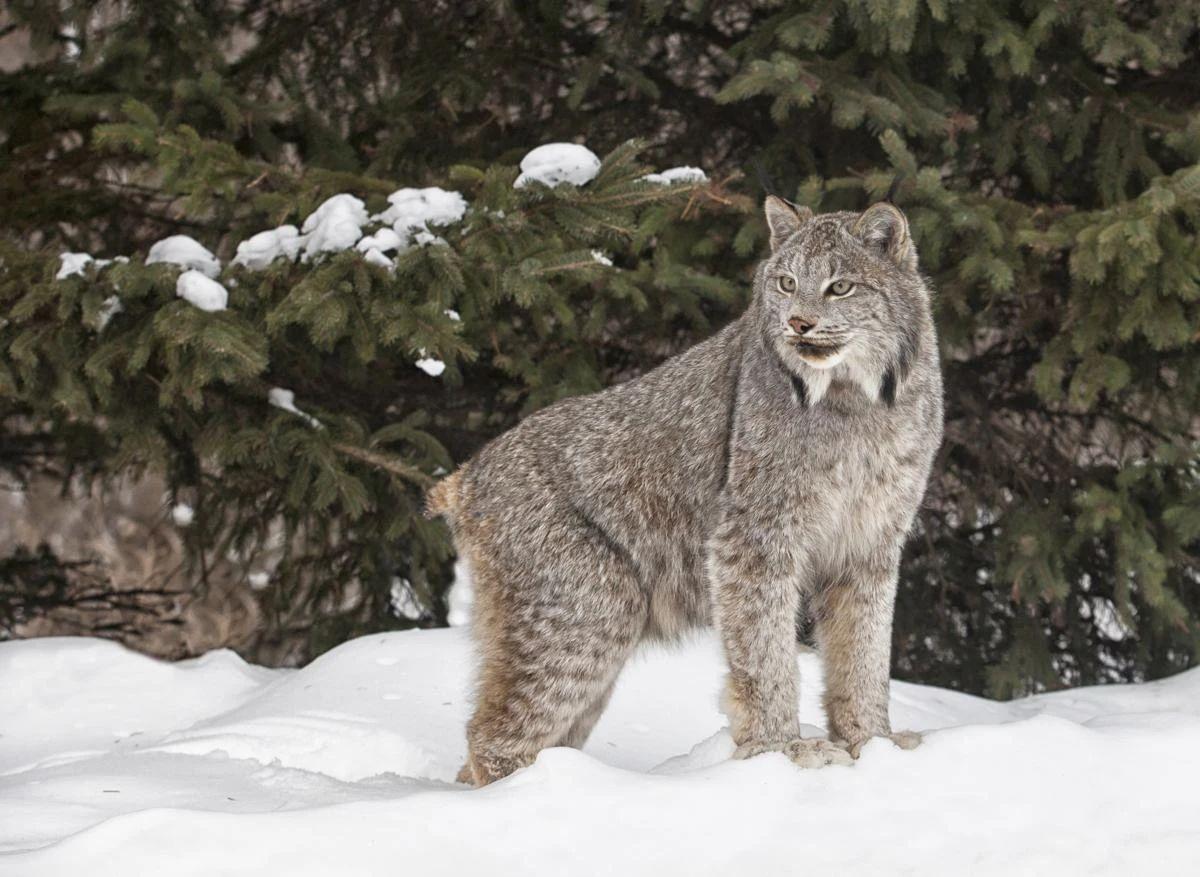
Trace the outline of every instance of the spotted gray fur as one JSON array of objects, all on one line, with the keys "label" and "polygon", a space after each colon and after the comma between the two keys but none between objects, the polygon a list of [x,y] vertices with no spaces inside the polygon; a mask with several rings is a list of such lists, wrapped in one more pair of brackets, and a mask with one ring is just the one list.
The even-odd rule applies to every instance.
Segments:
[{"label": "spotted gray fur", "polygon": [[[496,439],[430,492],[429,513],[445,515],[476,580],[474,634],[482,653],[476,709],[468,728],[469,760],[459,778],[481,786],[531,762],[542,747],[581,744],[601,714],[622,665],[643,639],[672,639],[692,627],[714,623],[720,631],[729,668],[724,701],[739,758],[777,749],[805,767],[849,762],[873,736],[888,736],[907,748],[918,738],[891,732],[887,711],[891,623],[901,549],[919,504],[942,432],[942,389],[929,289],[920,275],[905,216],[890,204],[817,216],[771,196],[766,205],[772,252],[755,271],[753,301],[742,316],[712,337],[633,381],[548,407]],[[825,703],[831,741],[799,738],[795,621],[802,608],[813,616],[826,669]]]}]

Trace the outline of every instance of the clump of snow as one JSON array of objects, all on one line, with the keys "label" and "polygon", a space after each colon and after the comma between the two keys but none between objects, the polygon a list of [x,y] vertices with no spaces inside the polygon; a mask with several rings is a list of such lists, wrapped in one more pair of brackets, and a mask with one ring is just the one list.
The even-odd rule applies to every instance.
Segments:
[{"label": "clump of snow", "polygon": [[315,428],[322,428],[320,421],[311,415],[299,409],[295,404],[295,395],[293,391],[284,388],[276,387],[269,390],[268,397],[269,404],[295,415],[303,419]]},{"label": "clump of snow", "polygon": [[421,357],[415,363],[416,367],[420,369],[430,376],[437,377],[443,373],[446,367],[443,361],[434,357],[428,357],[422,350]]},{"label": "clump of snow", "polygon": [[687,166],[681,166],[668,169],[661,172],[645,175],[641,179],[646,182],[662,185],[671,185],[676,183],[695,182],[706,182],[708,178],[705,172],[699,168]]},{"label": "clump of snow", "polygon": [[553,187],[563,183],[580,187],[595,178],[601,168],[600,158],[584,146],[571,143],[553,143],[540,146],[529,152],[520,163],[521,173],[515,181],[515,187],[522,188],[533,182],[537,182]]},{"label": "clump of snow", "polygon": [[368,215],[362,200],[350,194],[342,193],[331,197],[325,201],[311,214],[306,218],[301,229],[304,235],[303,249],[306,258],[312,258],[322,253],[342,251],[354,245],[362,236],[362,226],[368,222]]},{"label": "clump of snow", "polygon": [[247,578],[248,582],[253,589],[260,590],[264,588],[268,585],[270,578],[269,572],[261,571],[254,571],[249,574]]},{"label": "clump of snow", "polygon": [[199,309],[209,312],[226,310],[228,302],[228,292],[224,286],[197,270],[187,270],[180,274],[176,282],[176,294]]},{"label": "clump of snow", "polygon": [[71,276],[83,275],[88,264],[92,263],[95,259],[87,252],[67,252],[60,254],[60,267],[55,276],[55,280],[61,280]]},{"label": "clump of snow", "polygon": [[221,269],[220,263],[212,252],[188,235],[174,235],[161,240],[152,245],[145,260],[147,264],[163,263],[174,264],[186,269],[197,271],[209,278],[217,277]]},{"label": "clump of snow", "polygon": [[448,624],[453,627],[465,626],[470,622],[474,601],[473,581],[470,568],[465,558],[459,557],[456,561],[454,569],[454,579],[447,596],[447,604],[448,608],[447,619]]},{"label": "clump of snow", "polygon": [[413,235],[413,243],[418,246],[444,246],[448,245],[445,239],[426,230],[418,230]]},{"label": "clump of snow", "polygon": [[298,255],[302,242],[297,228],[290,224],[257,233],[248,239],[239,243],[233,262],[244,266],[252,270],[264,270],[277,258],[285,258],[290,261],[294,261]]},{"label": "clump of snow", "polygon": [[427,230],[429,226],[446,226],[460,221],[466,213],[467,203],[460,193],[435,187],[422,188],[401,188],[388,196],[389,208],[372,218],[388,224],[401,236],[410,231]]},{"label": "clump of snow", "polygon": [[410,581],[401,577],[393,577],[390,592],[390,606],[393,613],[398,617],[413,621],[419,621],[425,616],[425,612],[417,600]]},{"label": "clump of snow", "polygon": [[373,249],[381,253],[402,249],[407,246],[406,240],[391,228],[383,228],[361,239],[355,247],[360,251],[366,253]]},{"label": "clump of snow", "polygon": [[[533,765],[479,792],[449,784],[466,755],[464,727],[471,708],[474,648],[463,629],[383,633],[347,642],[299,670],[262,671],[223,651],[181,664],[160,663],[107,642],[78,638],[0,642],[0,850],[0,873],[32,877],[84,873],[98,877],[167,873],[175,876],[271,872],[297,877],[331,873],[391,875],[400,861],[415,873],[706,875],[792,873],[798,864],[815,874],[1188,874],[1200,856],[1195,789],[1200,777],[1200,669],[1155,683],[1086,688],[1000,703],[932,687],[892,682],[891,725],[925,731],[924,745],[907,753],[882,740],[869,742],[855,766],[802,771],[780,754],[730,762],[733,747],[717,704],[726,669],[717,637],[705,633],[670,649],[647,647],[622,671],[609,706],[583,750],[547,749]],[[807,653],[798,659],[803,680],[798,705],[803,734],[816,735],[824,720],[820,661]]]},{"label": "clump of snow", "polygon": [[94,264],[97,269],[101,269],[115,262],[122,263],[129,262],[128,257],[118,256],[111,259],[96,259],[89,254],[84,252],[69,253],[60,253],[60,267],[54,279],[59,280],[72,276],[82,276],[89,264]]},{"label": "clump of snow", "polygon": [[613,263],[610,257],[602,251],[597,249],[591,251],[592,260],[606,267],[611,267]]},{"label": "clump of snow", "polygon": [[116,295],[111,295],[102,302],[100,308],[97,313],[96,322],[97,331],[103,331],[114,316],[122,312],[124,308],[120,298]]},{"label": "clump of snow", "polygon": [[390,270],[395,268],[395,263],[392,259],[376,248],[373,247],[366,250],[363,257],[366,262]]},{"label": "clump of snow", "polygon": [[191,525],[194,520],[194,509],[188,504],[184,502],[180,502],[173,506],[171,510],[171,516],[173,521],[178,527],[185,528]]},{"label": "clump of snow", "polygon": [[445,309],[444,314],[450,319],[457,322],[461,322],[461,316],[456,310],[452,309]]}]

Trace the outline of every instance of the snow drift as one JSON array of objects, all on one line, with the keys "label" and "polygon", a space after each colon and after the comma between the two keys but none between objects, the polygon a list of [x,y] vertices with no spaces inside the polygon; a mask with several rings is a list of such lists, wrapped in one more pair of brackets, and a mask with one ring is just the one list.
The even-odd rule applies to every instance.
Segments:
[{"label": "snow drift", "polygon": [[[723,670],[715,639],[703,636],[673,650],[647,650],[625,670],[611,705],[584,751],[548,749],[532,767],[479,792],[450,782],[464,756],[471,650],[464,630],[380,634],[346,643],[301,670],[265,670],[223,651],[178,664],[159,663],[96,639],[49,639],[0,644],[0,688],[6,695],[0,731],[0,875],[261,874],[548,874],[836,874],[1187,873],[1200,855],[1200,669],[1157,683],[1075,690],[1003,704],[929,687],[894,682],[891,709],[894,727],[929,730],[923,747],[908,753],[876,740],[853,767],[804,772],[777,754],[735,763],[716,700]],[[801,717],[809,734],[820,734],[820,662],[804,654]]]}]

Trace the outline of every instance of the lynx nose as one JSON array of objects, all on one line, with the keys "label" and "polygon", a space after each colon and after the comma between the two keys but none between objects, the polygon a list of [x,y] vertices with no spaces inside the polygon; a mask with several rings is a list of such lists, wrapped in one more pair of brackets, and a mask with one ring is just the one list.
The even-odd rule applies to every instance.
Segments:
[{"label": "lynx nose", "polygon": [[790,327],[798,334],[803,335],[815,328],[818,323],[818,317],[802,317],[796,316],[790,318],[787,322]]}]

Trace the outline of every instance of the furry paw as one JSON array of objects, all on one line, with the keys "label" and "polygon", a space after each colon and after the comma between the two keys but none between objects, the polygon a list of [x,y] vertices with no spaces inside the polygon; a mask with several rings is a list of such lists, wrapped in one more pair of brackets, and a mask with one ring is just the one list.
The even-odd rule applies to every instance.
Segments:
[{"label": "furry paw", "polygon": [[903,750],[912,750],[918,747],[922,743],[923,737],[919,732],[907,730],[893,733],[889,736],[893,743],[899,748]]},{"label": "furry paw", "polygon": [[823,739],[813,738],[811,739],[796,739],[780,743],[751,742],[739,746],[733,757],[737,759],[746,759],[765,752],[782,752],[801,768],[818,768],[833,765],[852,765],[854,759],[844,746]]},{"label": "furry paw", "polygon": [[[880,736],[891,740],[895,746],[903,750],[912,750],[921,744],[923,738],[920,733],[913,731],[900,731]],[[853,743],[843,744],[855,760],[860,756],[862,748],[871,740],[876,738],[872,737]]]},{"label": "furry paw", "polygon": [[853,765],[853,757],[844,747],[824,739],[796,739],[788,742],[782,750],[795,764],[803,768],[817,768],[833,765]]}]

